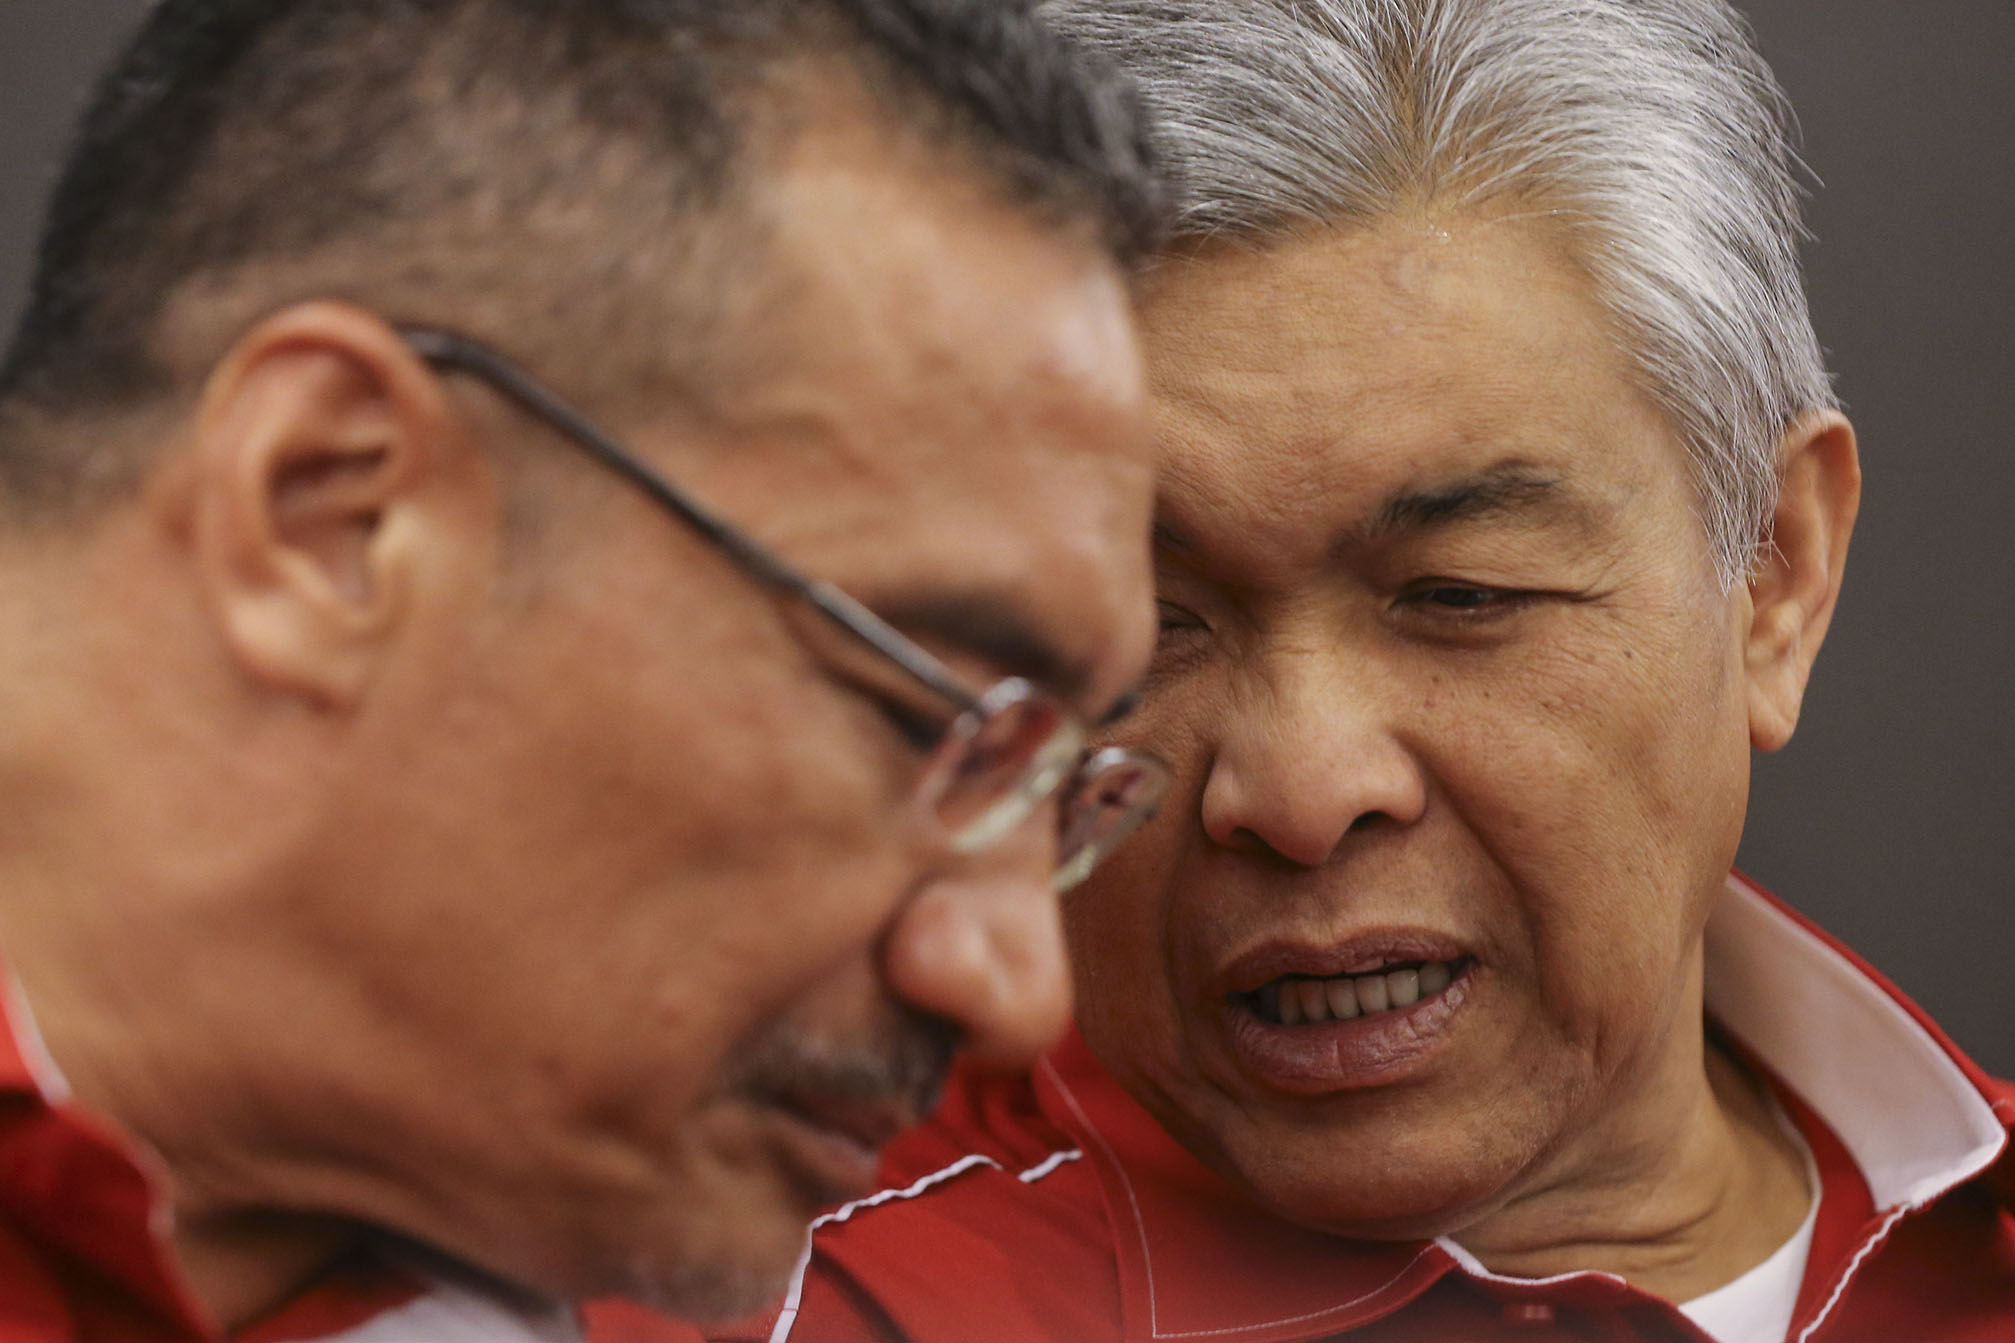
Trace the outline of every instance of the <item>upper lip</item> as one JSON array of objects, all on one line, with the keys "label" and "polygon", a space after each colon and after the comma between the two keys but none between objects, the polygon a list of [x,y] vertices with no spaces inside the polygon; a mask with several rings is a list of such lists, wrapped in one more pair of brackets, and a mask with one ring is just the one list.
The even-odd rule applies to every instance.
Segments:
[{"label": "upper lip", "polygon": [[1324,978],[1367,972],[1381,964],[1458,961],[1474,954],[1459,941],[1447,935],[1423,929],[1393,928],[1363,931],[1339,940],[1272,939],[1248,950],[1224,965],[1213,978],[1211,989],[1214,994],[1249,993],[1282,976]]}]

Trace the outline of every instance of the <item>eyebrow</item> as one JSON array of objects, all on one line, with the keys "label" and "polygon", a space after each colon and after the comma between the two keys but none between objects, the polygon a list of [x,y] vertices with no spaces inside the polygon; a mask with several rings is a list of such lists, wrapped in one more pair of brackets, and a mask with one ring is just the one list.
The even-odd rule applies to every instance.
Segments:
[{"label": "eyebrow", "polygon": [[1344,537],[1345,544],[1371,544],[1399,533],[1428,531],[1463,523],[1491,519],[1553,516],[1586,525],[1594,517],[1590,506],[1578,493],[1550,474],[1528,465],[1509,462],[1474,475],[1426,488],[1406,488],[1391,494],[1365,523],[1349,530]]},{"label": "eyebrow", "polygon": [[[1011,603],[986,593],[900,593],[873,603],[876,613],[911,637],[922,637],[975,656],[1008,674],[1028,679],[1069,702],[1080,704],[1096,677],[1090,664],[1065,654]],[[1139,702],[1137,694],[1129,692],[1097,720],[1097,726],[1109,726],[1132,712]]]},{"label": "eyebrow", "polygon": [[[1598,511],[1576,490],[1548,473],[1524,463],[1503,463],[1467,477],[1426,488],[1405,487],[1388,496],[1367,520],[1344,529],[1334,548],[1340,551],[1373,544],[1401,533],[1423,531],[1502,516],[1553,514],[1585,528],[1592,525]],[[1158,516],[1153,528],[1153,543],[1157,551],[1192,557],[1199,552],[1198,542],[1165,516]]]}]

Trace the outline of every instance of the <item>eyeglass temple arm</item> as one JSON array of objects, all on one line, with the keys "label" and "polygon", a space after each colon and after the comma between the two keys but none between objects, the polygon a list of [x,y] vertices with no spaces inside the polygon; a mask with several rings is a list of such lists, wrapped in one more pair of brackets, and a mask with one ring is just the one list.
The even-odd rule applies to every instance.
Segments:
[{"label": "eyeglass temple arm", "polygon": [[963,712],[978,707],[975,697],[944,664],[854,598],[832,585],[807,577],[638,460],[597,425],[500,354],[473,340],[445,330],[407,327],[400,332],[410,347],[431,365],[463,370],[496,388],[545,421],[604,466],[622,476],[682,520],[745,571],[771,589],[811,605],[840,629],[890,660]]}]

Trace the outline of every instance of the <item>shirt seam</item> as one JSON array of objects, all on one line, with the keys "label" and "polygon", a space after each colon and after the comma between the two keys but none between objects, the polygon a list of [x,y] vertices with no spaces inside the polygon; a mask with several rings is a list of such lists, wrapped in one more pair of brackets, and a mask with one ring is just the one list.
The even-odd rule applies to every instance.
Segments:
[{"label": "shirt seam", "polygon": [[1147,1279],[1150,1335],[1155,1339],[1174,1339],[1216,1337],[1307,1322],[1353,1309],[1387,1292],[1433,1251],[1433,1244],[1425,1246],[1387,1282],[1353,1299],[1299,1315],[1214,1329],[1164,1332],[1159,1328],[1157,1292],[1145,1222],[1130,1178],[1102,1134],[1091,1121],[1047,1056],[1039,1063],[1080,1124],[1105,1155],[1117,1173],[1127,1196],[1141,1246]]}]

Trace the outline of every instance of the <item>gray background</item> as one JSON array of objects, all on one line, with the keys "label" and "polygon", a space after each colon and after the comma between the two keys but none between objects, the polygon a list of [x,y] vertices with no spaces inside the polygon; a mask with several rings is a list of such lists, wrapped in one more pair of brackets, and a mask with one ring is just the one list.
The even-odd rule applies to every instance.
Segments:
[{"label": "gray background", "polygon": [[[2015,0],[1750,0],[1747,8],[1802,117],[1807,158],[1825,185],[1813,202],[1809,265],[1817,322],[1862,437],[1868,488],[1845,597],[1793,746],[1759,765],[1744,866],[1885,968],[1991,1070],[2015,1075],[2015,920],[2009,917],[2015,879],[2015,724],[2008,668],[2015,664],[2015,541],[2007,524],[2015,483],[2005,405],[2015,381],[2015,272],[2010,223],[2015,207]],[[89,77],[145,6],[140,0],[0,0],[0,322],[10,325],[19,303],[41,199]]]}]

